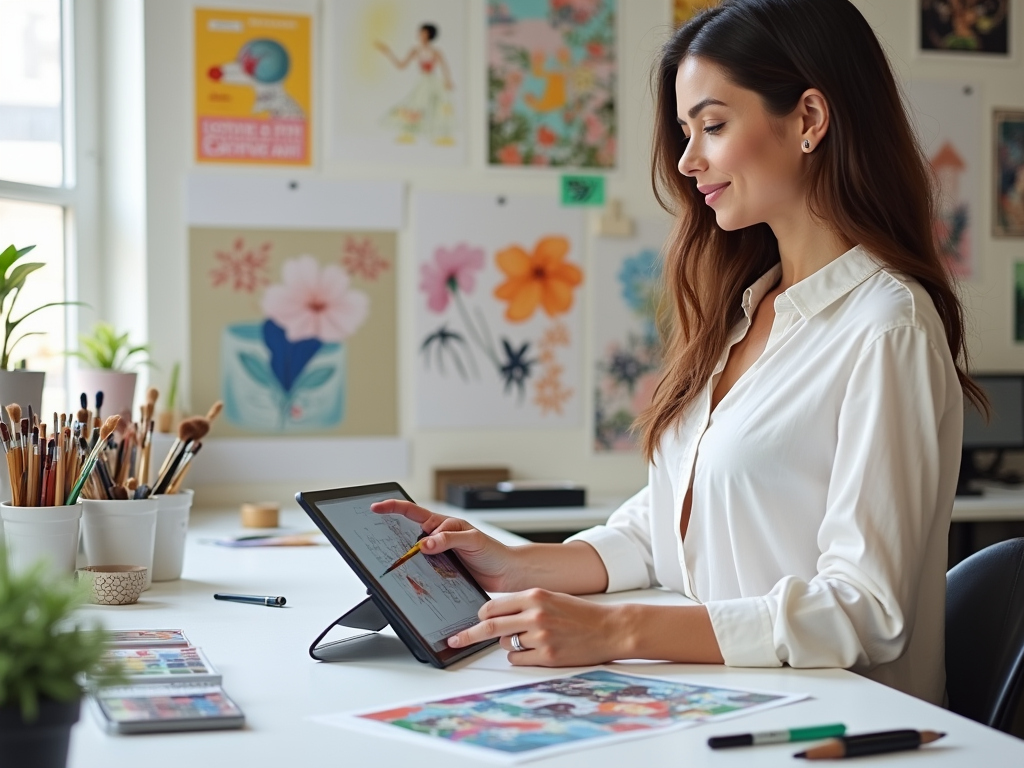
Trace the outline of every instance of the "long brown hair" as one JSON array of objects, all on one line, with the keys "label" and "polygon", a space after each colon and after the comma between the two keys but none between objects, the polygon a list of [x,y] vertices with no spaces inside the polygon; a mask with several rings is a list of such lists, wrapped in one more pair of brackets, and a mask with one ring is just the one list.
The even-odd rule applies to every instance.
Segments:
[{"label": "long brown hair", "polygon": [[916,140],[884,52],[867,21],[848,0],[724,0],[719,6],[703,11],[678,30],[666,44],[653,74],[656,101],[652,177],[657,201],[676,218],[664,255],[663,277],[671,322],[665,357],[665,374],[650,405],[637,420],[646,459],[652,461],[661,439],[708,382],[725,347],[729,331],[740,317],[742,292],[779,260],[778,242],[769,226],[764,223],[731,232],[718,228],[713,210],[704,204],[693,179],[683,176],[676,167],[686,142],[678,124],[675,85],[677,69],[686,56],[696,56],[721,68],[734,84],[757,93],[769,114],[779,117],[790,114],[807,88],[818,88],[830,106],[829,132],[807,159],[810,211],[848,241],[862,245],[887,268],[917,279],[930,295],[940,316],[962,388],[970,399],[985,410],[984,392],[967,377],[962,308],[946,266],[937,249],[932,230],[933,192],[926,160]]}]

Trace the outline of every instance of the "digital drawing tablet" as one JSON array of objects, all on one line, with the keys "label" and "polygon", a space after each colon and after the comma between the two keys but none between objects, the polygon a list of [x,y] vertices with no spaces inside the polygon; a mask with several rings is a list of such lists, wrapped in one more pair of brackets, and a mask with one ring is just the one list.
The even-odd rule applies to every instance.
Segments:
[{"label": "digital drawing tablet", "polygon": [[[418,554],[384,576],[384,571],[413,546],[423,533],[419,525],[398,514],[376,514],[370,510],[371,503],[392,499],[412,501],[397,482],[297,493],[296,500],[365,585],[373,603],[397,634],[420,661],[442,668],[497,642],[495,638],[464,648],[450,648],[447,643],[448,637],[478,623],[478,610],[490,599],[453,551],[435,555]],[[373,627],[357,623],[346,626]]]}]

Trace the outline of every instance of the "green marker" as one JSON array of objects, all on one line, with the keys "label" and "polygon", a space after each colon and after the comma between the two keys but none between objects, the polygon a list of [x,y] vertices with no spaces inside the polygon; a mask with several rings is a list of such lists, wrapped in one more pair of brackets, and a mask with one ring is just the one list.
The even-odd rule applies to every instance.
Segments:
[{"label": "green marker", "polygon": [[718,749],[745,746],[752,746],[800,741],[806,741],[840,737],[846,733],[846,726],[842,724],[831,724],[827,725],[728,736],[711,737],[708,741],[709,748]]}]

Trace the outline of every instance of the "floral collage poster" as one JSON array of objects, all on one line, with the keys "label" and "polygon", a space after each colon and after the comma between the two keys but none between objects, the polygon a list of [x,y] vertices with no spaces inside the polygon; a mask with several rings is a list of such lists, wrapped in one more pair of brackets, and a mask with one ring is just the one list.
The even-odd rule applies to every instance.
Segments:
[{"label": "floral collage poster", "polygon": [[600,238],[596,241],[592,277],[592,288],[597,308],[593,320],[593,356],[595,368],[594,430],[593,443],[595,452],[636,450],[636,443],[630,429],[636,417],[649,403],[660,378],[662,355],[655,319],[661,271],[661,251],[669,230],[669,223],[663,220],[639,219],[633,238]]},{"label": "floral collage poster", "polygon": [[467,80],[465,68],[466,0],[336,0],[329,5],[333,45],[329,46],[334,86],[331,94],[333,119],[332,152],[338,160],[368,163],[442,165],[464,164],[466,155],[465,111],[467,100]]},{"label": "floral collage poster", "polygon": [[977,86],[970,83],[913,81],[907,84],[910,111],[923,149],[930,163],[937,195],[937,208],[933,222],[933,228],[941,253],[955,276],[968,279],[974,276],[979,244],[978,239],[981,189],[980,180],[981,147],[981,93]]},{"label": "floral collage poster", "polygon": [[615,168],[617,152],[616,96],[617,88],[615,0],[488,0],[487,74],[488,78],[488,163],[499,166]]},{"label": "floral collage poster", "polygon": [[578,426],[582,420],[582,307],[586,277],[582,264],[583,214],[577,209],[555,207],[545,198],[424,193],[415,198],[417,266],[416,315],[416,377],[417,425],[421,428],[558,427]]},{"label": "floral collage poster", "polygon": [[194,227],[190,230],[191,392],[194,402],[224,401],[224,416],[217,429],[222,436],[284,435],[364,436],[398,434],[397,414],[395,268],[396,236],[390,232],[324,231]]}]

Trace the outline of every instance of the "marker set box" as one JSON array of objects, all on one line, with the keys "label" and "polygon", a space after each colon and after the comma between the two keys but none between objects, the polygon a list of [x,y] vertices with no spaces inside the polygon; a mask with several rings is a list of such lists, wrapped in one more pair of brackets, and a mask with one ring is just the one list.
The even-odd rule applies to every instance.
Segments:
[{"label": "marker set box", "polygon": [[90,696],[92,708],[102,727],[110,733],[136,733],[237,728],[244,726],[244,714],[220,686],[222,677],[199,648],[191,646],[181,630],[118,630],[110,633],[110,646],[103,659],[121,666],[122,685],[95,689]]}]

